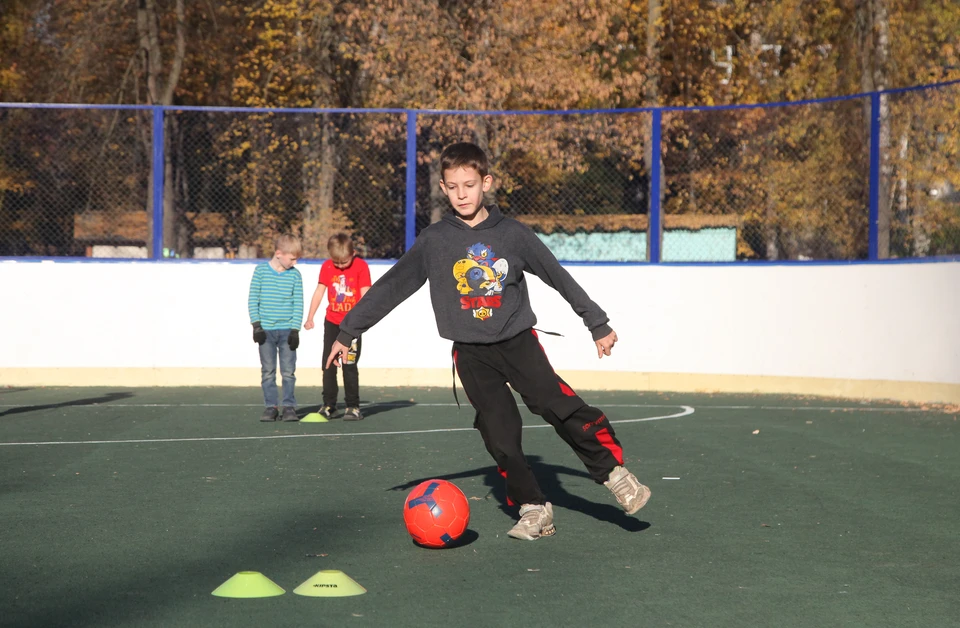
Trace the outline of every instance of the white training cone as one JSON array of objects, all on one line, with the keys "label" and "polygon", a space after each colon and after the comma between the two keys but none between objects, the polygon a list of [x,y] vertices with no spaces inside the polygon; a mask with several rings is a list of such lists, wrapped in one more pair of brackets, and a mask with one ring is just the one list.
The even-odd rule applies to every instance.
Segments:
[{"label": "white training cone", "polygon": [[321,570],[295,589],[293,593],[305,596],[320,597],[341,597],[359,595],[366,593],[366,589],[339,570]]}]

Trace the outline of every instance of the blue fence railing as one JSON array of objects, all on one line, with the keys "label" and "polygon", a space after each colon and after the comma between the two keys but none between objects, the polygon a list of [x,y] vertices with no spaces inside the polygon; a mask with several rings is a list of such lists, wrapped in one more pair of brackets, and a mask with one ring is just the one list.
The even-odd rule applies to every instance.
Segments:
[{"label": "blue fence railing", "polygon": [[490,153],[496,183],[489,199],[539,233],[561,260],[604,262],[844,261],[957,257],[960,248],[960,81],[802,102],[691,108],[673,107],[606,110],[493,112],[390,109],[274,109],[0,103],[0,257],[251,258],[266,255],[279,232],[300,233],[308,257],[325,258],[325,241],[335,231],[350,231],[365,256],[390,260],[409,248],[419,231],[448,210],[439,189],[438,152],[449,142],[470,139]]}]

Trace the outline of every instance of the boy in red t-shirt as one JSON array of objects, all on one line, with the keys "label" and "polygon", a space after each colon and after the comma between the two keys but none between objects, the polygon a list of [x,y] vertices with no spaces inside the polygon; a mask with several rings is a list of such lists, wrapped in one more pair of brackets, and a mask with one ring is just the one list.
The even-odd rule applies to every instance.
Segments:
[{"label": "boy in red t-shirt", "polygon": [[[318,285],[313,295],[304,329],[309,330],[314,327],[313,319],[326,293],[328,298],[324,325],[323,356],[327,355],[340,332],[339,325],[346,314],[371,287],[369,267],[364,260],[356,256],[350,235],[338,233],[328,240],[328,251],[330,258],[323,263],[320,272]],[[358,363],[361,351],[361,338],[357,337],[343,363],[343,377],[345,393],[345,407],[344,420],[363,420],[360,410]],[[333,365],[323,368],[323,405],[319,413],[327,418],[332,418],[336,409],[338,394],[337,367]]]}]

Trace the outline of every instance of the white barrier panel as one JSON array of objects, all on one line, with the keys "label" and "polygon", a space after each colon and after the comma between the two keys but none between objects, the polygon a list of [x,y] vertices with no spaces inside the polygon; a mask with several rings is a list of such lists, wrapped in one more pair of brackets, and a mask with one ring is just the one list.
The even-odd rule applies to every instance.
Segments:
[{"label": "white barrier panel", "polygon": [[[561,333],[564,337],[540,336],[555,369],[620,373],[661,373],[872,380],[960,385],[960,262],[886,264],[663,266],[568,266],[568,270],[608,314],[620,340],[611,358],[597,359],[595,347],[581,321],[555,292],[529,275],[531,296],[541,329]],[[0,369],[93,368],[175,368],[260,367],[247,316],[247,291],[255,263],[7,261],[0,263],[0,286],[5,304],[0,313],[0,328],[7,330],[0,351]],[[450,369],[450,342],[438,337],[426,286],[364,335],[363,369]],[[302,332],[297,369],[320,366],[323,309],[316,315],[317,329]],[[304,278],[305,313],[317,281],[320,263],[297,264]],[[373,262],[370,268],[375,281],[389,268],[389,263]]]}]

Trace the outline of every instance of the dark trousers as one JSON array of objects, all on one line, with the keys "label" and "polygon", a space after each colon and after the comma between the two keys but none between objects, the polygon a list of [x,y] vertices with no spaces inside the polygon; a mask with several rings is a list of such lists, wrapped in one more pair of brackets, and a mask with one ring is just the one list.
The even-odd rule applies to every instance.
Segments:
[{"label": "dark trousers", "polygon": [[[357,365],[359,361],[361,349],[361,338],[357,338],[357,348],[356,359],[353,364],[346,364],[346,355],[341,359],[342,366],[345,400],[345,407],[359,407],[360,403],[359,390],[359,378]],[[323,405],[336,409],[339,390],[337,376],[337,367],[331,364],[330,368],[323,368],[323,390],[322,395]],[[324,321],[323,360],[327,358],[340,331],[339,326],[325,319]]]},{"label": "dark trousers", "polygon": [[610,423],[602,411],[588,405],[554,372],[538,339],[533,329],[505,341],[487,345],[454,343],[454,361],[465,392],[476,413],[474,427],[479,430],[487,449],[506,478],[508,498],[521,504],[543,504],[545,499],[522,451],[522,420],[511,388],[518,393],[529,410],[546,420],[579,457],[594,480],[599,483],[606,481],[611,470],[623,461],[621,446]]}]

